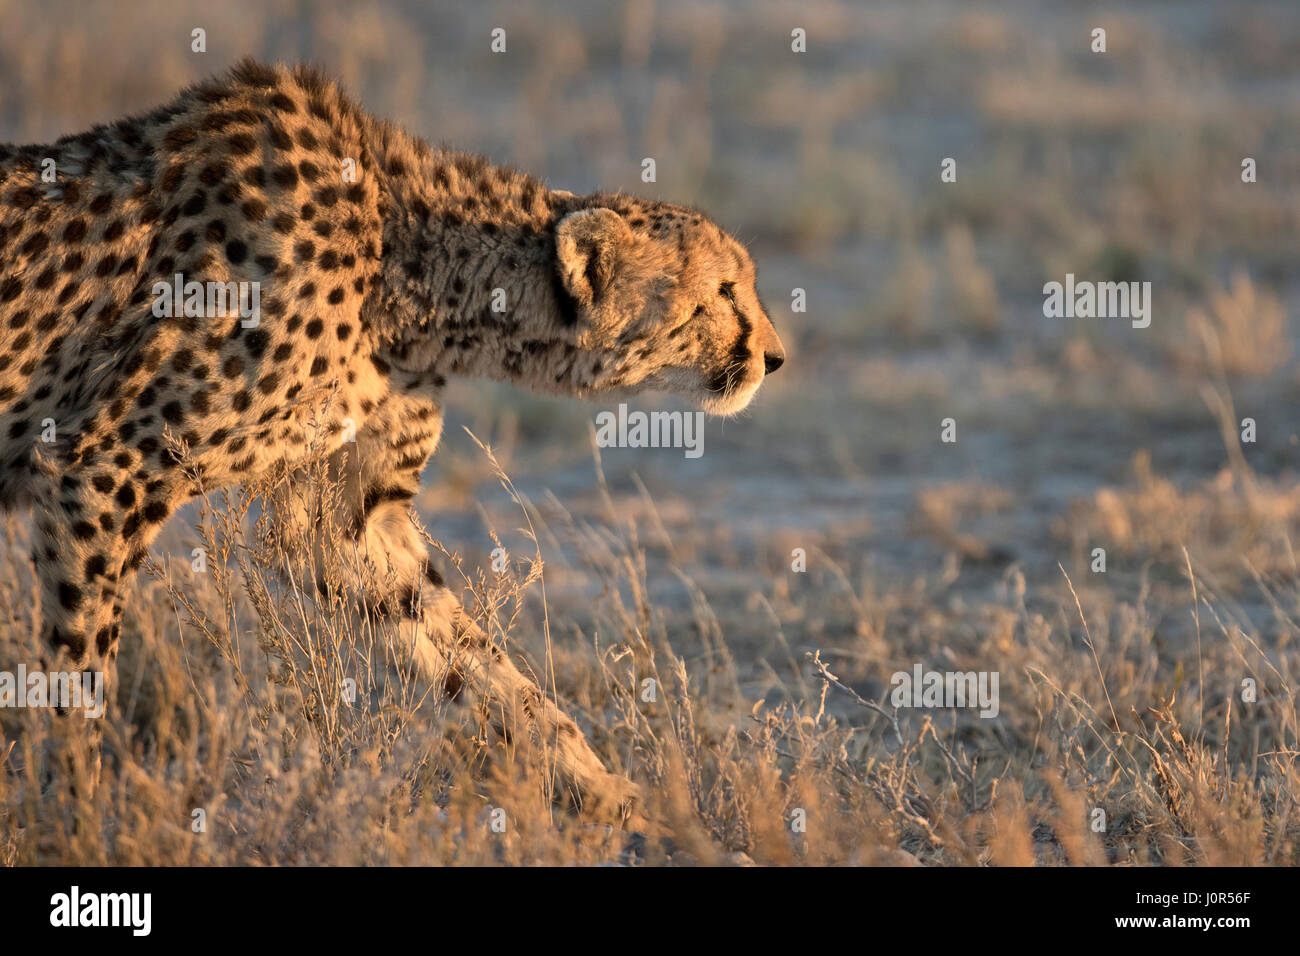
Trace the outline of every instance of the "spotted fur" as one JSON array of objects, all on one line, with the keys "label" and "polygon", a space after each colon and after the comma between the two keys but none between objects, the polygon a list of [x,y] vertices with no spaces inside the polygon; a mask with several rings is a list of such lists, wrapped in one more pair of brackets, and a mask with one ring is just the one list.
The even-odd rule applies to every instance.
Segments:
[{"label": "spotted fur", "polygon": [[[575,196],[471,155],[434,148],[361,110],[320,73],[245,62],[223,77],[188,89],[164,107],[46,145],[0,148],[0,505],[32,507],[47,664],[110,671],[118,650],[122,587],[169,516],[194,494],[300,468],[310,452],[327,454],[348,488],[346,524],[357,539],[338,551],[363,555],[354,603],[368,612],[402,616],[402,648],[422,674],[487,701],[502,734],[528,733],[558,746],[559,793],[599,818],[625,818],[636,790],[603,768],[576,727],[475,628],[430,562],[408,507],[441,431],[443,389],[449,376],[487,376],[548,392],[591,397],[655,388],[679,393],[720,414],[741,409],[784,353],[755,292],[753,263],[740,244],[695,210],[618,195]],[[250,329],[238,317],[155,316],[153,287],[179,273],[189,282],[260,282],[262,318]],[[342,175],[346,160],[355,162],[355,182]],[[53,159],[54,181],[41,175]]]}]

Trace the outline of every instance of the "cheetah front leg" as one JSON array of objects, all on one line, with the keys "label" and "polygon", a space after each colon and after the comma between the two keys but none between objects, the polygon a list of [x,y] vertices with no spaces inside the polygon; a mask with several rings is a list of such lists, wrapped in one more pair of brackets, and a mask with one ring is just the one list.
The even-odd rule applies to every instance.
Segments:
[{"label": "cheetah front leg", "polygon": [[648,830],[637,786],[625,778],[607,771],[572,718],[562,712],[532,679],[521,672],[472,620],[454,595],[440,583],[430,583],[418,597],[419,609],[399,626],[399,652],[409,656],[423,675],[437,675],[446,693],[455,700],[465,700],[475,712],[484,713],[492,731],[508,741],[526,740],[533,754],[542,757],[551,798],[586,820]]},{"label": "cheetah front leg", "polygon": [[366,485],[363,476],[340,455],[332,464],[333,474],[352,490],[344,496],[355,508],[349,519],[352,539],[333,543],[301,509],[276,502],[278,517],[308,531],[317,587],[327,592],[333,584],[351,591],[347,598],[362,612],[385,622],[389,649],[398,662],[485,721],[490,730],[507,741],[526,742],[531,756],[546,769],[551,798],[588,821],[619,825],[645,831],[650,829],[641,809],[638,788],[626,778],[607,771],[574,721],[556,706],[475,623],[434,568],[410,508],[418,484],[419,467],[398,474],[383,474],[383,483]]}]

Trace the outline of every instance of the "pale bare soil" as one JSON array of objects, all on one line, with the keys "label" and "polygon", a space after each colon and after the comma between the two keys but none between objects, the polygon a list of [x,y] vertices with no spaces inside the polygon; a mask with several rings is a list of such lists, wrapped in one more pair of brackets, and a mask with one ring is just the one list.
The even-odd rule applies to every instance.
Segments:
[{"label": "pale bare soil", "polygon": [[[801,4],[561,3],[520,14],[513,4],[192,5],[178,2],[94,6],[0,2],[0,139],[37,142],[153,103],[243,54],[317,61],[340,74],[367,105],[423,134],[527,167],[563,189],[620,188],[700,204],[753,244],[763,293],[791,356],[744,416],[706,425],[705,452],[592,448],[593,408],[477,383],[453,387],[445,443],[426,475],[418,510],[492,634],[577,716],[606,760],[643,782],[675,838],[679,862],[997,864],[1294,864],[1300,861],[1298,746],[1300,369],[1296,357],[1300,11],[1285,3],[1160,2],[1066,13],[1051,3]],[[618,861],[625,838],[568,821],[545,801],[545,758],[477,740],[471,720],[405,679],[343,615],[275,577],[283,543],[266,539],[253,490],[213,498],[167,527],[132,601],[108,739],[105,785],[93,803],[40,799],[19,773],[41,745],[36,715],[0,710],[0,860],[9,863],[546,863]],[[1041,286],[1065,276],[1152,281],[1153,324],[1043,318]],[[891,674],[924,669],[999,673],[1000,714],[891,708]],[[0,534],[0,661],[33,660],[37,618],[23,518]],[[508,55],[487,52],[491,27],[508,29]],[[1087,51],[1094,25],[1108,28],[1108,54]],[[939,184],[939,161],[958,158],[958,183]],[[207,57],[188,52],[193,27],[208,30]],[[656,157],[659,183],[639,183],[642,157]],[[809,53],[788,52],[794,26],[808,30]],[[1259,183],[1240,182],[1242,157],[1257,158]],[[957,443],[939,442],[941,419],[957,420]],[[808,312],[790,312],[792,288],[807,289]],[[190,570],[197,546],[212,555],[206,573]],[[1257,441],[1239,442],[1244,417],[1257,421]],[[1096,547],[1107,550],[1106,573],[1090,570]],[[791,571],[793,549],[807,552],[807,571]]]}]

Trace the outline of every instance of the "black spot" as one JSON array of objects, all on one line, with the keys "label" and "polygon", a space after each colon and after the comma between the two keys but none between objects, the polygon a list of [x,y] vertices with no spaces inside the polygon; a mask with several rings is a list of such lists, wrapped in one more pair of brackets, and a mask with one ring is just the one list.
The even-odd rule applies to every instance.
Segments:
[{"label": "black spot", "polygon": [[463,687],[463,677],[455,668],[448,670],[444,683],[444,691],[448,699],[455,701],[459,698]]},{"label": "black spot", "polygon": [[217,162],[205,166],[199,175],[199,180],[203,185],[210,186],[214,186],[221,182],[229,171],[229,167],[223,162]]},{"label": "black spot", "polygon": [[183,146],[192,142],[197,138],[197,134],[193,128],[186,126],[179,126],[171,129],[164,137],[163,142],[166,147],[170,149],[178,149]]},{"label": "black spot", "polygon": [[66,648],[70,656],[75,660],[80,660],[85,653],[86,645],[85,639],[81,635],[75,634],[64,634],[60,628],[56,626],[51,629],[49,643],[55,648],[61,647]]},{"label": "black spot", "polygon": [[27,256],[35,256],[41,253],[48,247],[49,241],[47,235],[43,232],[37,232],[30,237],[19,249],[20,254]]},{"label": "black spot", "polygon": [[386,487],[384,488],[370,488],[365,494],[363,500],[363,512],[368,515],[382,503],[395,501],[407,501],[413,497],[413,492],[407,489],[399,487]]},{"label": "black spot", "polygon": [[67,581],[61,581],[57,587],[59,601],[64,610],[75,611],[80,607],[83,597],[81,590],[76,586]]},{"label": "black spot", "polygon": [[248,331],[245,337],[245,347],[251,357],[255,359],[260,358],[264,353],[270,342],[270,335],[265,329],[258,328]]},{"label": "black spot", "polygon": [[272,171],[272,179],[279,187],[287,189],[295,187],[299,181],[299,174],[292,164],[285,163],[278,166]]},{"label": "black spot", "polygon": [[275,125],[271,125],[268,129],[268,134],[272,143],[277,149],[284,150],[288,150],[292,148],[293,144],[292,140],[282,127]]},{"label": "black spot", "polygon": [[31,187],[23,187],[14,191],[10,197],[10,204],[15,207],[21,209],[25,209],[30,208],[36,204],[40,197],[39,191]]}]

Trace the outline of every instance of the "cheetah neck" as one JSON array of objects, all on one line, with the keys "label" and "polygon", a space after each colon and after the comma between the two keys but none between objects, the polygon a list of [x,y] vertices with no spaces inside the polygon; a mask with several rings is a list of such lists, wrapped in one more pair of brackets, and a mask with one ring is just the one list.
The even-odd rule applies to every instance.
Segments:
[{"label": "cheetah neck", "polygon": [[575,304],[557,278],[554,224],[583,199],[551,190],[527,174],[490,165],[480,157],[432,148],[389,130],[376,151],[376,164],[383,179],[383,276],[372,317],[383,358],[398,368],[439,378],[452,375],[494,378],[553,393],[585,395],[598,381],[601,360],[583,349]]}]

